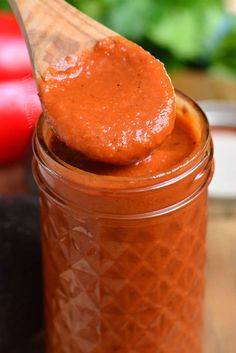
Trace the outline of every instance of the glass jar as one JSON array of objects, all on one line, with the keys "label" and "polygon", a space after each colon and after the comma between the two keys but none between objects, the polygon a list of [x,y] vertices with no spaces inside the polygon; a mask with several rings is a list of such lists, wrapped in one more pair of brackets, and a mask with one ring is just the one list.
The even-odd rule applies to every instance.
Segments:
[{"label": "glass jar", "polygon": [[202,353],[203,307],[205,272],[205,241],[207,218],[207,191],[213,168],[213,151],[209,128],[205,115],[195,103],[177,91],[177,111],[180,119],[188,119],[193,126],[200,142],[199,148],[181,163],[171,170],[146,177],[116,177],[97,175],[80,170],[61,161],[50,149],[50,130],[43,116],[39,120],[34,140],[33,172],[40,190],[42,237],[45,292],[47,353],[190,353]]}]

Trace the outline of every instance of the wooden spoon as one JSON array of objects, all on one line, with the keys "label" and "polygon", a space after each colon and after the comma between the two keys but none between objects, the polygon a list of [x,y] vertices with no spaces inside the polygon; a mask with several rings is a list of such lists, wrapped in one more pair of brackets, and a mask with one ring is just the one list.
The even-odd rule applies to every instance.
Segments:
[{"label": "wooden spoon", "polygon": [[95,45],[97,41],[106,37],[117,35],[114,32],[82,13],[66,2],[62,0],[8,0],[18,20],[25,37],[34,71],[35,77],[37,81],[43,74],[48,67],[54,65],[62,58],[70,54],[81,52]]}]

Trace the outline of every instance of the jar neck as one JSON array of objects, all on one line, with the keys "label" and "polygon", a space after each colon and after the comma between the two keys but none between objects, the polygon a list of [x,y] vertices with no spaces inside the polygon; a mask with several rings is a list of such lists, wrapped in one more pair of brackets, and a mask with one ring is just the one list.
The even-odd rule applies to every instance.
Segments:
[{"label": "jar neck", "polygon": [[33,141],[34,156],[33,165],[34,175],[40,189],[55,202],[75,210],[88,213],[102,217],[122,218],[137,217],[149,217],[170,212],[190,202],[200,194],[209,184],[212,174],[213,149],[207,120],[204,114],[196,104],[181,93],[177,92],[177,109],[183,118],[192,119],[200,146],[185,160],[174,168],[165,172],[145,177],[135,177],[131,178],[103,176],[85,172],[76,168],[65,165],[55,160],[48,147],[48,130],[44,118],[40,117]]}]

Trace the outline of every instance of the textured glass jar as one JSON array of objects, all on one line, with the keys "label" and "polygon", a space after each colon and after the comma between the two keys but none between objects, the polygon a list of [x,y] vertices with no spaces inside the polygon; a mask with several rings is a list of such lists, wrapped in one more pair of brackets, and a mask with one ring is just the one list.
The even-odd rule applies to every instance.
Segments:
[{"label": "textured glass jar", "polygon": [[154,175],[130,178],[103,176],[85,172],[60,161],[50,150],[50,130],[42,116],[39,121],[34,139],[34,149],[33,172],[40,190],[42,235],[45,291],[47,353],[202,353],[202,348],[205,247],[205,241],[207,217],[207,191],[213,168],[213,150],[207,121],[201,110],[189,98],[177,92],[177,112],[183,118],[191,121],[200,140],[199,148],[174,169]]}]

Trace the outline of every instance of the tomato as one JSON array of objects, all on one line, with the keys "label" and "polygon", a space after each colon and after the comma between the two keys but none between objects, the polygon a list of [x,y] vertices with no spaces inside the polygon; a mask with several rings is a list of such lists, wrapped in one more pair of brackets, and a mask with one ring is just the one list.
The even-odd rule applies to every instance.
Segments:
[{"label": "tomato", "polygon": [[31,138],[35,123],[41,111],[41,108],[32,74],[31,65],[25,42],[22,35],[18,24],[14,16],[10,13],[0,11],[0,165],[16,161],[22,158],[25,154]]},{"label": "tomato", "polygon": [[41,112],[41,107],[33,78],[30,78],[25,80],[21,80],[4,82],[0,82],[0,165],[21,159],[25,154],[30,141],[35,124]]},{"label": "tomato", "polygon": [[22,78],[31,74],[32,71],[30,62],[29,57],[25,43],[19,27],[15,18],[12,14],[5,12],[0,12],[0,81]]}]

